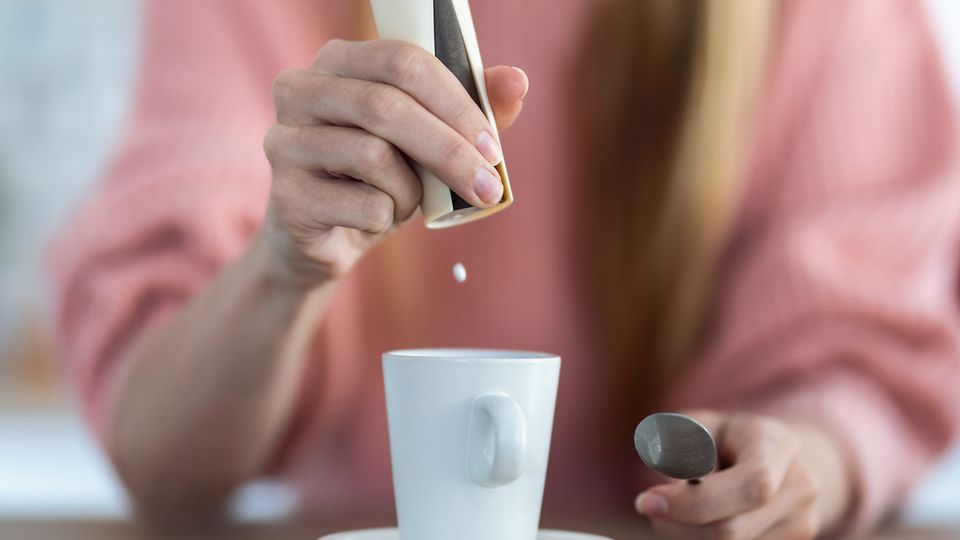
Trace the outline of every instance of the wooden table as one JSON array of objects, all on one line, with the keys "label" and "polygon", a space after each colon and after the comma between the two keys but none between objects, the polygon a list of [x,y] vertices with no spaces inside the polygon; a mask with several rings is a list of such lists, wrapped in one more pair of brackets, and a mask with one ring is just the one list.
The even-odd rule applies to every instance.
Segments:
[{"label": "wooden table", "polygon": [[[215,532],[179,534],[164,534],[146,531],[132,524],[118,521],[46,521],[6,520],[0,521],[0,539],[8,540],[208,540],[315,540],[324,534],[349,529],[388,525],[386,521],[364,522],[339,519],[335,521],[295,521],[276,523],[242,524],[229,527]],[[632,523],[599,523],[589,526],[573,526],[560,523],[545,523],[548,528],[576,529],[606,535],[618,540],[644,540],[653,538],[640,521]],[[960,539],[960,531],[930,530],[900,528],[890,530],[876,536],[876,540],[939,540]]]}]

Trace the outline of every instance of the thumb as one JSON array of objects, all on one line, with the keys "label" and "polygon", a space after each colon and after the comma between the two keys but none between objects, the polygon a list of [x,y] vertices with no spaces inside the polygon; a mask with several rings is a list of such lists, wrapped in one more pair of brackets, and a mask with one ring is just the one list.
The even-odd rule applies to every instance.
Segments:
[{"label": "thumb", "polygon": [[520,68],[504,66],[496,66],[485,69],[486,86],[497,124],[500,130],[506,129],[514,123],[522,108],[523,100],[527,93],[529,86],[529,81],[526,74]]}]

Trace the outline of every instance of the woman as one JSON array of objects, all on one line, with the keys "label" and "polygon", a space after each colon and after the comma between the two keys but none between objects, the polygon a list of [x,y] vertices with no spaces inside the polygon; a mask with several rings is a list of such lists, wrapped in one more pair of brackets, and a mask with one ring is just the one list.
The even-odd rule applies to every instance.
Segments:
[{"label": "woman", "polygon": [[[325,509],[390,507],[391,493],[379,353],[406,346],[480,346],[550,350],[565,358],[544,512],[618,513],[634,502],[662,537],[797,538],[873,525],[890,510],[956,432],[958,421],[957,250],[960,240],[955,127],[934,48],[919,5],[909,1],[651,2],[606,1],[474,2],[474,15],[487,65],[509,62],[526,68],[490,67],[486,82],[502,129],[524,117],[503,139],[517,197],[513,208],[474,225],[427,232],[413,217],[421,190],[404,154],[425,165],[472,205],[486,206],[500,195],[487,173],[502,154],[491,128],[448,72],[424,51],[395,41],[353,41],[370,35],[369,15],[354,2],[291,0],[282,3],[146,1],[142,70],[127,136],[103,183],[62,231],[53,249],[59,336],[87,416],[140,509],[161,515],[208,514],[240,483],[263,474],[277,475],[299,486],[306,505]],[[649,411],[691,409],[717,434],[728,467],[697,486],[645,478],[630,445],[631,427]],[[454,261],[465,263],[471,278],[460,286],[448,274]]]}]

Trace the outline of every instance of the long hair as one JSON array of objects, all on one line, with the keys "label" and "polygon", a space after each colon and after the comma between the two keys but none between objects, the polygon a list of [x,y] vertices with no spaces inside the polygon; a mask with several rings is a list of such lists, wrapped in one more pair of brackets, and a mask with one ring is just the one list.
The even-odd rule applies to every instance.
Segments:
[{"label": "long hair", "polygon": [[639,417],[661,405],[661,399],[694,353],[705,330],[715,267],[739,200],[744,159],[749,149],[752,111],[762,79],[773,5],[773,1],[703,0],[600,0],[575,78],[580,92],[576,107],[582,135],[583,246],[590,246],[586,283],[599,318],[614,387],[612,436],[622,439]]}]

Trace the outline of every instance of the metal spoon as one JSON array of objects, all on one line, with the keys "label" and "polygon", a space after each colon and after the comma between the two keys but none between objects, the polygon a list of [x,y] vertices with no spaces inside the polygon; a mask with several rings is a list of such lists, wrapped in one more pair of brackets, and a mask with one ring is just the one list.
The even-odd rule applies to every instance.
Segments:
[{"label": "metal spoon", "polygon": [[717,448],[714,440],[707,428],[689,416],[675,413],[656,413],[645,418],[638,426],[635,432],[635,447],[643,462],[652,469],[671,478],[696,481],[713,471],[717,463]]}]

